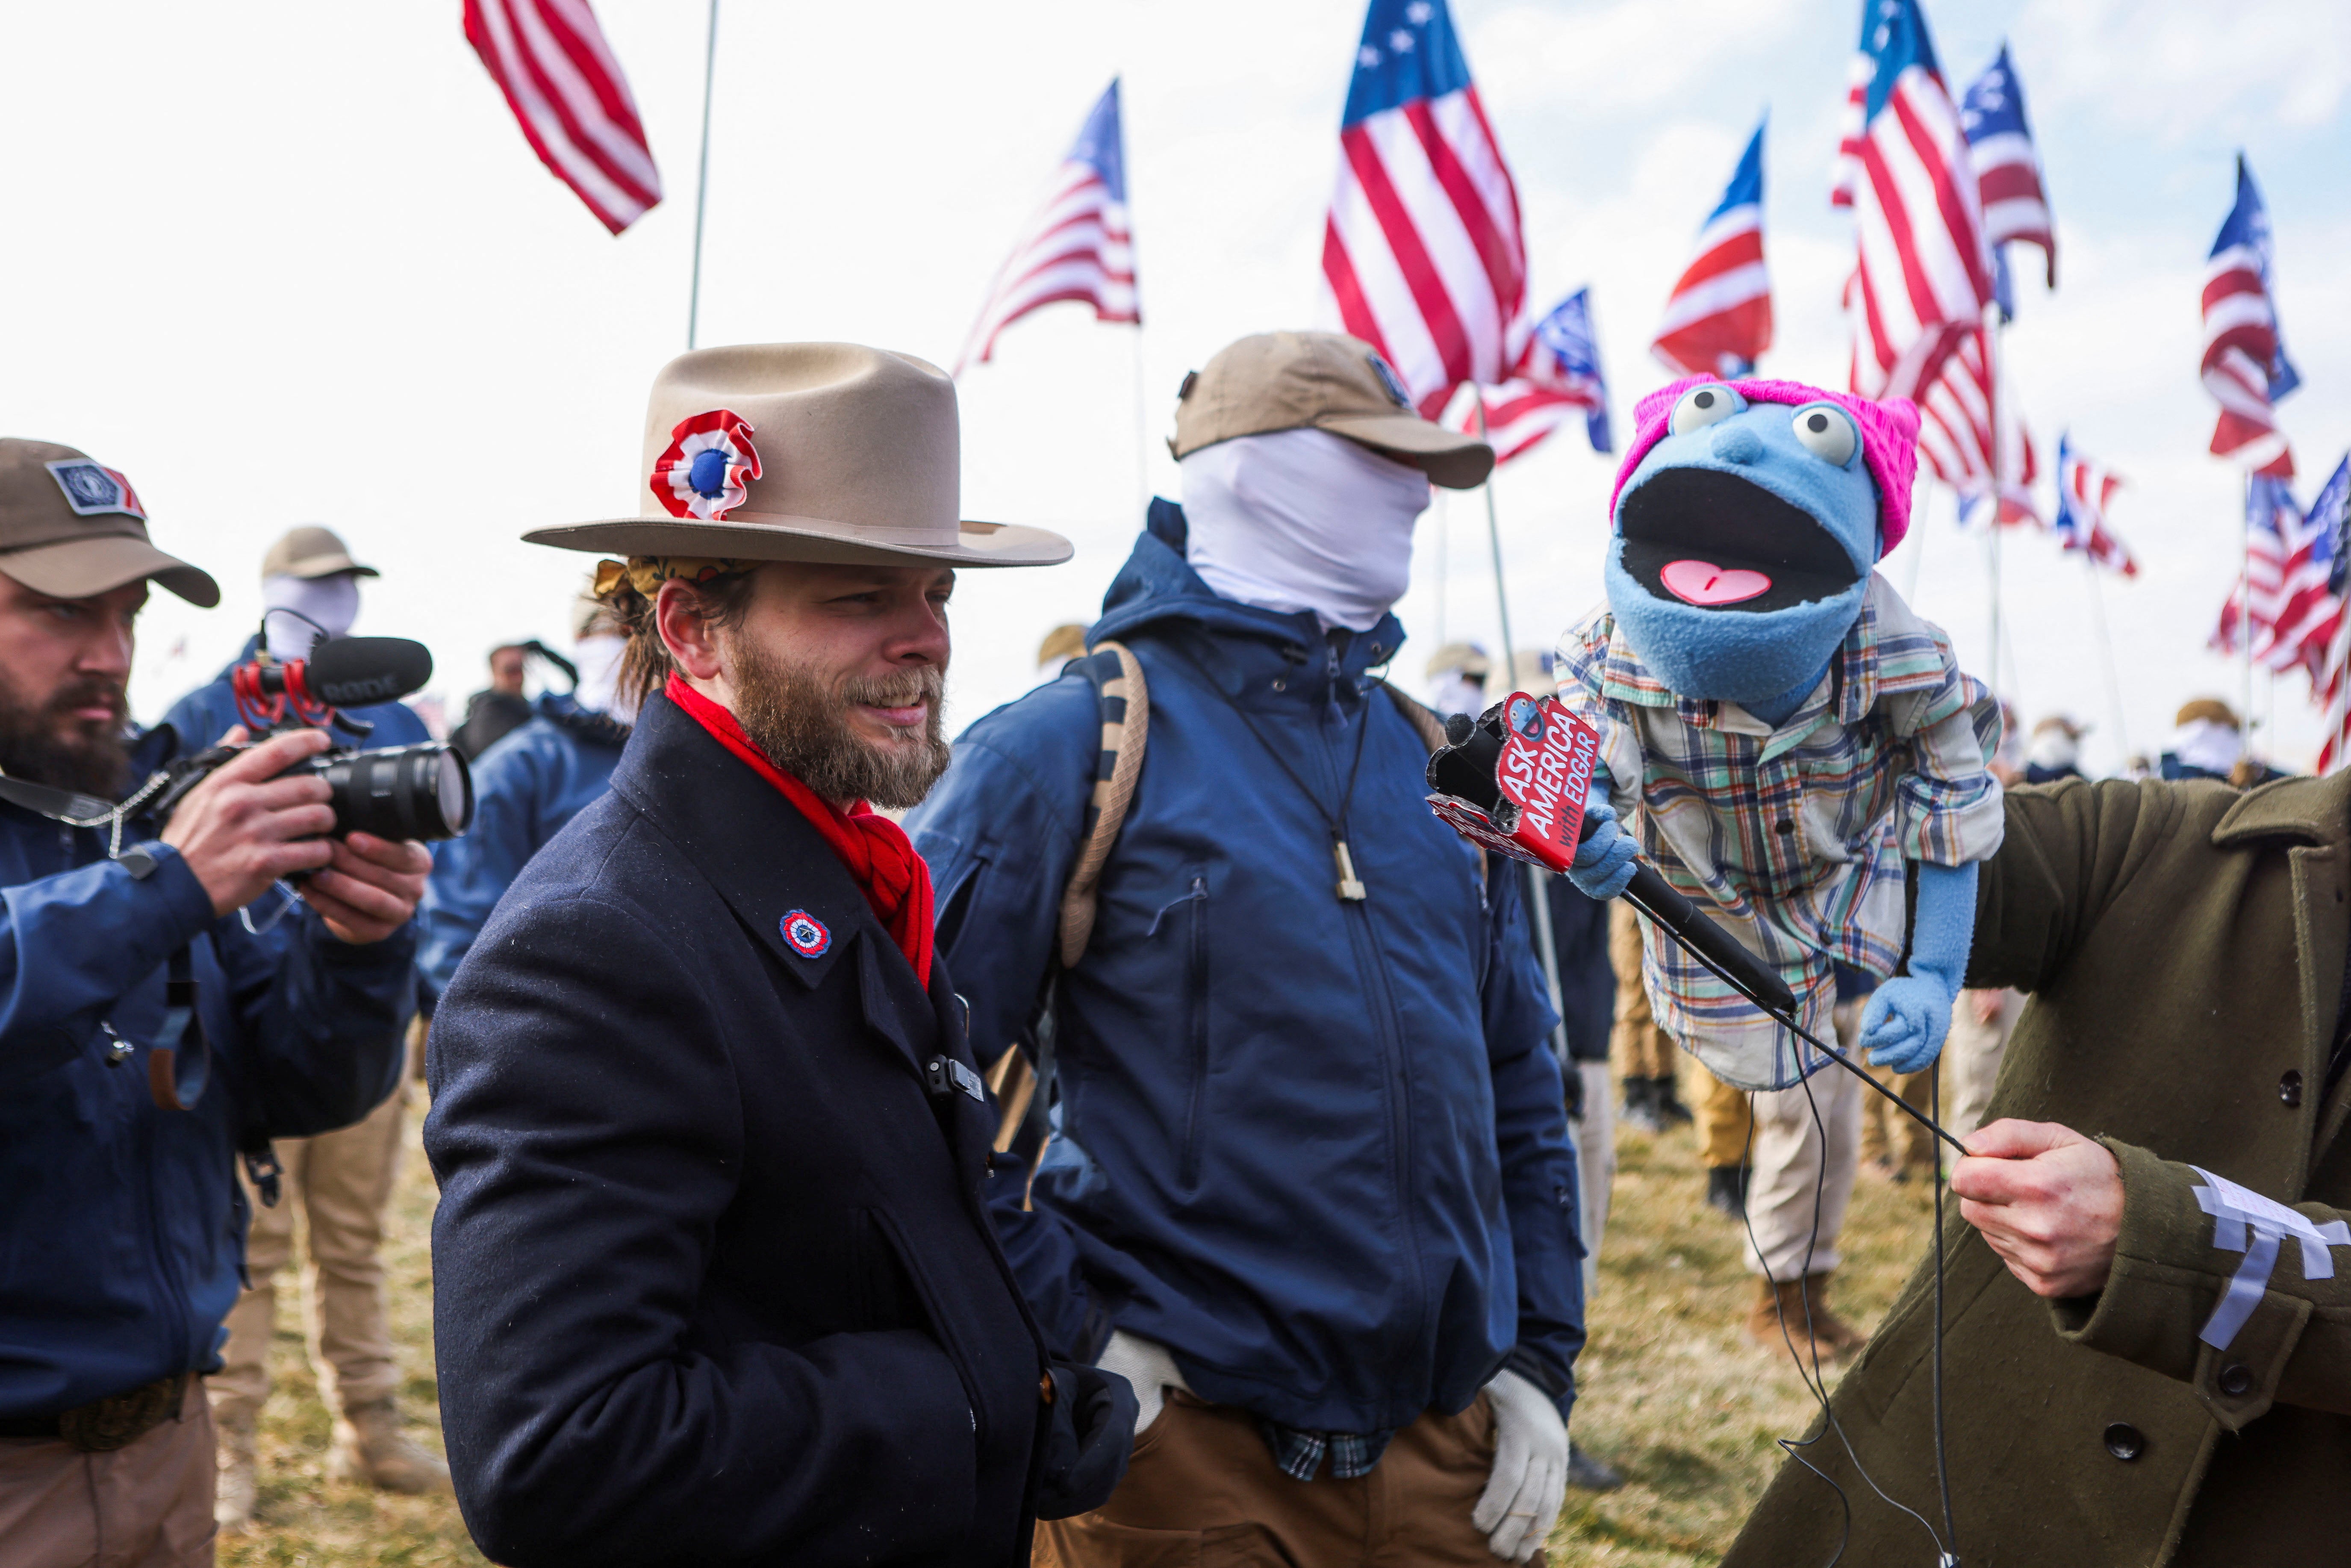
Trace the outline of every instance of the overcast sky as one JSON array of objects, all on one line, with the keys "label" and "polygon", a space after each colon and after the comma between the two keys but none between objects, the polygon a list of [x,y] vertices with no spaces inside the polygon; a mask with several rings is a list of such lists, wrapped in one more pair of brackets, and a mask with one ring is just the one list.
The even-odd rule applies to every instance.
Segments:
[{"label": "overcast sky", "polygon": [[[632,83],[670,197],[617,240],[538,163],[463,37],[457,5],[114,4],[12,7],[0,56],[0,144],[17,236],[0,255],[0,430],[76,444],[134,478],[162,545],[212,569],[228,598],[207,614],[161,597],[144,624],[133,706],[145,718],[230,657],[256,617],[259,553],[288,525],[325,520],[378,567],[359,629],[428,640],[453,699],[475,686],[490,643],[530,632],[561,642],[569,596],[592,559],[519,544],[524,528],[635,510],[643,395],[658,365],[684,347],[705,11],[698,0],[599,0],[598,12]],[[1138,433],[1163,434],[1181,374],[1242,333],[1316,322],[1320,242],[1361,6],[1355,0],[818,5],[807,0],[723,0],[704,287],[703,341],[854,339],[951,363],[997,263],[1105,80],[1123,71],[1144,329],[1109,328],[1066,306],[1020,323],[963,383],[966,515],[1061,528],[1080,548],[1066,568],[964,576],[950,698],[958,726],[1025,688],[1037,640],[1057,620],[1090,618],[1134,533],[1143,480],[1172,494],[1175,470]],[[2231,201],[2232,154],[2245,148],[2273,210],[2283,329],[2307,385],[2282,409],[2310,494],[2351,437],[2351,7],[2309,0],[1930,4],[1935,39],[1956,89],[2010,39],[2042,149],[2060,235],[2060,289],[2045,293],[2029,260],[2010,348],[2015,390],[2047,454],[2061,427],[2131,482],[2112,513],[2146,570],[2105,592],[2130,745],[2151,749],[2184,697],[2238,687],[2203,642],[2236,571],[2241,479],[2205,452],[2214,409],[2196,381],[2201,262]],[[1780,332],[1767,371],[1842,385],[1850,221],[1825,204],[1836,110],[1859,18],[1855,0],[1456,0],[1466,51],[1522,193],[1539,308],[1589,282],[1620,413],[1666,378],[1646,351],[1664,299],[1758,116],[1768,110],[1766,230]],[[1597,598],[1612,465],[1568,432],[1502,473],[1497,494],[1519,641],[1548,643]],[[2098,723],[2090,760],[2111,760],[2116,730],[2084,568],[2040,538],[2011,534],[2003,547],[2009,689],[2028,718],[2064,706]],[[1481,500],[1471,493],[1423,519],[1399,674],[1414,687],[1438,632],[1496,642]],[[1884,570],[1986,672],[1992,611],[1983,540],[1957,531],[1950,497],[1921,487],[1925,522]],[[2298,675],[2277,680],[2270,749],[2306,767],[2318,732]]]}]

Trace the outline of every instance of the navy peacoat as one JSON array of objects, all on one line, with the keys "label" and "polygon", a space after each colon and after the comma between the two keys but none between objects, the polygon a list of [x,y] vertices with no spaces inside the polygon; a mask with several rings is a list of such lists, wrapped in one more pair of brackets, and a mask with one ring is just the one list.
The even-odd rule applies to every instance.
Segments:
[{"label": "navy peacoat", "polygon": [[793,805],[662,696],[650,698],[606,794],[557,835],[516,880],[454,978],[432,1030],[426,1147],[443,1192],[434,1232],[436,1344],[448,1455],[466,1523],[487,1556],[515,1564],[1015,1564],[1028,1562],[1047,1357],[994,1239],[985,1208],[992,1120],[978,1094],[959,1003],[937,965],[927,994],[837,856]]}]

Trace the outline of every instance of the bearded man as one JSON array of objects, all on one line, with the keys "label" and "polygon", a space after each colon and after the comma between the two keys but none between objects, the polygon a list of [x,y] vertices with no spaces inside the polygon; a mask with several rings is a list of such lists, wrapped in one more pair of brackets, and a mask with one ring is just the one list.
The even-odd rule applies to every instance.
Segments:
[{"label": "bearded man", "polygon": [[965,1009],[934,952],[929,872],[879,807],[913,806],[946,766],[940,703],[956,567],[1053,565],[1071,547],[1043,530],[958,521],[958,428],[952,381],[921,361],[849,344],[716,348],[682,356],[654,383],[640,472],[658,513],[535,532],[533,541],[625,555],[599,568],[599,589],[628,631],[622,685],[643,706],[610,788],[534,856],[480,932],[434,1015],[425,1144],[444,1193],[434,1228],[436,1337],[449,1458],[466,1522],[487,1556],[510,1565],[800,1563],[1026,1564],[1033,1521],[1098,1506],[1123,1471],[1136,1404],[1122,1378],[1051,1361],[988,1224],[990,1196],[1019,1209],[1019,1169],[990,1178],[994,1118],[968,1046]]},{"label": "bearded man", "polygon": [[[266,1159],[270,1138],[319,1134],[359,1120],[393,1087],[412,989],[412,915],[431,862],[422,846],[353,834],[335,840],[328,782],[292,766],[328,748],[318,729],[278,736],[227,762],[184,796],[164,824],[111,803],[171,760],[177,737],[169,727],[128,739],[123,689],[150,580],[207,609],[220,597],[210,575],[152,547],[138,497],[121,475],[64,445],[0,439],[0,1553],[13,1568],[191,1568],[214,1563],[214,1439],[202,1378],[223,1368],[217,1350],[243,1270],[247,1210],[232,1171],[239,1150]],[[259,936],[233,916],[287,876],[304,873],[301,911]]]}]

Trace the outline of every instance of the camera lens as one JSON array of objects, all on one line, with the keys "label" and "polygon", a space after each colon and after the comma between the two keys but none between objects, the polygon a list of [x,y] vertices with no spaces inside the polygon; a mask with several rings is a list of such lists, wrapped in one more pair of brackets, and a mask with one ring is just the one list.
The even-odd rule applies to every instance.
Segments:
[{"label": "camera lens", "polygon": [[474,801],[469,771],[462,756],[445,743],[427,742],[403,747],[334,754],[314,760],[310,766],[329,782],[338,836],[359,831],[391,840],[440,841],[460,836],[470,823]]}]

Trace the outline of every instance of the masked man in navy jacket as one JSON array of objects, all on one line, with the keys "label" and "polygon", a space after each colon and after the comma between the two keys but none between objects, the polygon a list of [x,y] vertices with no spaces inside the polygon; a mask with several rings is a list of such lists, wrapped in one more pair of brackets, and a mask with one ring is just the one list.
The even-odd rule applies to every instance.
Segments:
[{"label": "masked man in navy jacket", "polygon": [[[203,607],[220,597],[209,575],[152,547],[138,498],[123,476],[62,445],[0,439],[0,1555],[14,1568],[73,1568],[95,1561],[156,1568],[213,1563],[214,1445],[201,1375],[218,1369],[224,1320],[237,1295],[247,1215],[232,1171],[236,1152],[355,1122],[392,1089],[413,989],[411,916],[431,862],[422,846],[356,835],[336,841],[326,781],[284,770],[329,745],[319,730],[279,736],[225,764],[182,799],[161,831],[142,814],[108,823],[107,805],[171,759],[177,739],[168,727],[130,743],[121,738],[133,626],[152,580]],[[303,872],[301,905],[262,938],[236,917],[282,877]]]},{"label": "masked man in navy jacket", "polygon": [[[1396,656],[1413,526],[1436,484],[1474,486],[1491,466],[1491,450],[1416,417],[1386,362],[1356,340],[1280,332],[1236,342],[1186,382],[1175,421],[1185,506],[1158,502],[1088,638],[1128,645],[1147,677],[1147,744],[1131,810],[1102,874],[1091,943],[1052,986],[1060,1123],[1008,1239],[1058,1349],[1121,1370],[1138,1387],[1144,1419],[1129,1479],[1103,1511],[1046,1530],[1040,1562],[1094,1568],[1219,1550],[1301,1564],[1525,1561],[1542,1545],[1564,1494],[1573,1364],[1583,1340],[1573,1154],[1515,864],[1480,860],[1425,806],[1427,741],[1370,674]],[[1071,673],[981,720],[958,742],[954,768],[909,826],[939,882],[939,941],[972,1000],[974,1043],[990,1059],[1029,1033],[1057,956],[1057,914],[1086,824],[1103,722],[1093,684]]]},{"label": "masked man in navy jacket", "polygon": [[1052,1362],[992,1233],[986,1195],[1021,1173],[990,1173],[994,1122],[946,967],[934,956],[930,875],[898,827],[869,807],[914,804],[946,764],[939,713],[955,568],[1054,564],[1070,546],[1042,530],[958,522],[958,434],[953,382],[920,361],[848,344],[706,349],[674,361],[655,382],[640,473],[660,511],[649,517],[539,530],[535,541],[622,553],[598,578],[631,637],[623,673],[645,700],[611,785],[526,865],[474,943],[434,1014],[426,1146],[444,1190],[434,1228],[435,1331],[448,1452],[465,1520],[487,1555],[509,1565],[1027,1564],[1033,1518],[1096,1506],[1124,1468],[1135,1403],[1116,1376]]}]

